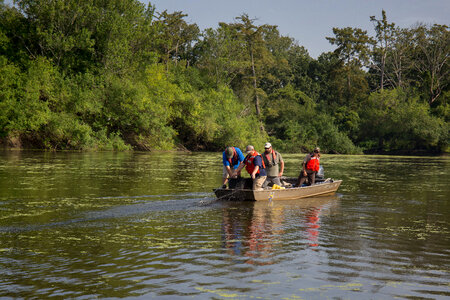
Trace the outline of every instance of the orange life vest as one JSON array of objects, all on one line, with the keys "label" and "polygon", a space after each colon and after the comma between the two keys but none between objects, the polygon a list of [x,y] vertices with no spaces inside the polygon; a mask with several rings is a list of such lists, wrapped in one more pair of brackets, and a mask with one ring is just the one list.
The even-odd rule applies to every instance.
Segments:
[{"label": "orange life vest", "polygon": [[[244,160],[245,166],[246,164],[246,169],[249,174],[252,174],[255,168],[254,162],[253,162],[256,156],[260,156],[261,158],[262,164],[262,168],[265,169],[265,166],[264,161],[262,157],[258,152],[254,151],[250,153],[249,153]],[[257,173],[258,175],[260,172],[260,170],[258,170]]]},{"label": "orange life vest", "polygon": [[306,165],[306,169],[314,171],[319,171],[320,164],[319,162],[319,158],[316,156],[311,156],[310,160],[308,161]]},{"label": "orange life vest", "polygon": [[228,162],[230,163],[230,167],[232,167],[233,166],[232,159],[237,162],[238,160],[238,155],[235,149],[235,147],[232,147],[233,151],[233,156],[232,158],[228,158]]}]

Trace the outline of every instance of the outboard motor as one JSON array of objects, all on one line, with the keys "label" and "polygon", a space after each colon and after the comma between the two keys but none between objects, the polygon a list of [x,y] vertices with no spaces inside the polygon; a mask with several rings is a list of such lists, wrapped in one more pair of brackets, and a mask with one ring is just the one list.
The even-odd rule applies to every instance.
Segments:
[{"label": "outboard motor", "polygon": [[324,179],[324,169],[322,165],[319,166],[319,170],[316,174],[316,178],[319,179]]}]

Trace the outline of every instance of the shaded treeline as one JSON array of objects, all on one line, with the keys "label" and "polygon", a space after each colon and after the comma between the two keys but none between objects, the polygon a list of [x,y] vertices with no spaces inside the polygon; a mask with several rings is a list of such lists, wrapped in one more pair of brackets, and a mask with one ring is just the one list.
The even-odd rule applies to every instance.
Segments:
[{"label": "shaded treeline", "polygon": [[400,28],[389,22],[383,10],[380,17],[370,17],[377,35],[370,37],[367,32],[358,28],[333,28],[334,36],[326,38],[337,48],[333,53],[324,53],[316,59],[310,57],[306,49],[291,38],[281,35],[276,25],[259,25],[245,14],[237,17],[234,23],[218,23],[217,27],[200,31],[196,24],[188,24],[182,12],[159,12],[151,5],[147,7],[135,0],[39,0],[17,0],[12,8],[0,0],[0,141],[7,146],[58,149],[162,149],[219,150],[229,144],[243,146],[249,142],[259,146],[269,139],[279,150],[293,152],[304,151],[318,144],[325,152],[350,153],[365,151],[447,151],[449,135],[449,61],[450,37],[448,27],[443,25],[417,25],[412,28]]}]

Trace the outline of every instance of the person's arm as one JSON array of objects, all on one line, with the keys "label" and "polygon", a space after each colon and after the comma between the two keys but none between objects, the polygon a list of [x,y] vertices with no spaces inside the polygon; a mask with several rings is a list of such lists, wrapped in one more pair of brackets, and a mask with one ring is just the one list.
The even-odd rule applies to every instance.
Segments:
[{"label": "person's arm", "polygon": [[259,169],[259,166],[256,165],[251,175],[251,178],[254,179],[255,179],[257,173]]},{"label": "person's arm", "polygon": [[262,159],[264,159],[260,156],[256,156],[253,161],[253,163],[255,167],[251,175],[251,178],[254,179],[256,178],[256,174],[258,174],[258,171],[263,168],[263,164]]},{"label": "person's arm", "polygon": [[283,175],[284,171],[284,161],[280,153],[277,152],[277,157],[279,161],[280,167],[278,177],[281,177]]},{"label": "person's arm", "polygon": [[245,157],[242,152],[239,148],[236,148],[236,152],[238,156],[238,160],[240,161],[244,161]]},{"label": "person's arm", "polygon": [[230,166],[226,166],[226,169],[230,178],[234,177],[233,176],[233,171]]},{"label": "person's arm", "polygon": [[309,153],[305,158],[302,164],[303,175],[306,176],[307,176],[306,167],[306,165],[310,158]]},{"label": "person's arm", "polygon": [[280,171],[278,175],[280,178],[283,174],[284,170],[284,162],[282,159],[280,162]]},{"label": "person's arm", "polygon": [[230,166],[230,164],[226,156],[225,152],[223,152],[223,164],[225,167]]},{"label": "person's arm", "polygon": [[242,161],[239,165],[237,169],[236,168],[232,174],[232,177],[237,176],[237,174],[241,171],[244,166],[244,162]]}]

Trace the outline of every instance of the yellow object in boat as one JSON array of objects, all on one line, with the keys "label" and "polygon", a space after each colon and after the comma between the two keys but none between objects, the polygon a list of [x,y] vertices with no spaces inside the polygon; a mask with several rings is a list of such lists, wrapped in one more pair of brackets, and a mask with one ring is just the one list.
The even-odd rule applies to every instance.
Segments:
[{"label": "yellow object in boat", "polygon": [[285,189],[285,187],[282,187],[276,184],[273,184],[272,189]]}]

